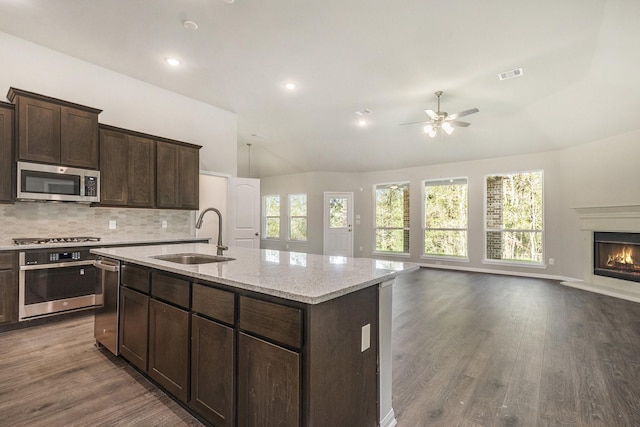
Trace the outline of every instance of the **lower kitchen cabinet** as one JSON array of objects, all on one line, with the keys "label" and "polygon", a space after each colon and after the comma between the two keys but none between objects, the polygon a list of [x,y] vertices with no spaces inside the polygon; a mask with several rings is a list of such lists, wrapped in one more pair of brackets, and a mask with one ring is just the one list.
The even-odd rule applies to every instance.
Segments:
[{"label": "lower kitchen cabinet", "polygon": [[121,355],[139,369],[143,371],[147,371],[148,356],[148,325],[149,303],[149,296],[122,286],[120,292],[120,313],[119,336],[120,341],[119,348]]},{"label": "lower kitchen cabinet", "polygon": [[189,383],[189,312],[179,308],[151,298],[149,309],[149,352],[148,375],[165,389],[184,403],[188,403]]},{"label": "lower kitchen cabinet", "polygon": [[238,342],[238,425],[250,427],[283,426],[300,426],[300,354],[240,332]]},{"label": "lower kitchen cabinet", "polygon": [[0,253],[0,324],[5,323],[17,322],[17,310],[18,306],[17,295],[17,276],[14,267],[14,252]]},{"label": "lower kitchen cabinet", "polygon": [[191,394],[189,406],[205,419],[217,427],[227,427],[234,426],[234,385],[235,359],[234,332],[232,328],[202,317],[192,313],[191,370]]}]

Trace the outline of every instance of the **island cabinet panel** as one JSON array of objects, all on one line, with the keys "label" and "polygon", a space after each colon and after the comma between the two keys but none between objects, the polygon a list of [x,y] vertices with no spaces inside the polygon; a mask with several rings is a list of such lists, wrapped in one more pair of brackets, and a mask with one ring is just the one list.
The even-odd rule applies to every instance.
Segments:
[{"label": "island cabinet panel", "polygon": [[235,357],[234,332],[232,328],[202,317],[196,314],[192,314],[191,351],[191,393],[189,406],[209,422],[218,427],[229,427],[234,426],[234,401],[235,393],[234,389]]},{"label": "island cabinet panel", "polygon": [[94,169],[99,169],[98,114],[102,111],[92,108],[14,88],[10,88],[7,98],[16,104],[16,111],[18,160],[57,164],[81,168]]},{"label": "island cabinet panel", "polygon": [[15,269],[14,253],[10,252],[5,253],[0,253],[0,324],[17,322],[17,311],[18,307],[17,294],[17,277]]},{"label": "island cabinet panel", "polygon": [[152,276],[151,295],[157,298],[176,305],[183,308],[188,309],[190,305],[190,283],[189,281],[153,271]]},{"label": "island cabinet panel", "polygon": [[121,284],[125,286],[147,294],[150,292],[150,287],[151,269],[146,268],[131,264],[125,264],[121,266]]},{"label": "island cabinet panel", "polygon": [[189,328],[189,312],[151,298],[149,313],[149,354],[148,375],[170,393],[183,402],[188,404],[189,390],[189,345],[190,341]]},{"label": "island cabinet panel", "polygon": [[[238,396],[237,410],[238,426],[255,427],[275,426],[290,427],[300,427],[300,354],[243,333],[239,333],[238,344],[238,374],[237,378]],[[307,424],[311,425],[325,425],[323,424]]]},{"label": "island cabinet panel", "polygon": [[143,137],[124,130],[102,125],[100,132],[101,205],[106,205],[150,208],[155,206],[155,185],[156,167],[155,140]]},{"label": "island cabinet panel", "polygon": [[148,362],[148,334],[149,298],[147,295],[125,287],[121,287],[120,292],[120,311],[119,336],[120,342],[119,349],[122,356],[142,371],[146,371]]},{"label": "island cabinet panel", "polygon": [[156,149],[157,167],[158,171],[157,178],[157,207],[164,208],[189,209],[195,210],[199,208],[199,147],[176,144],[158,140]]},{"label": "island cabinet panel", "polygon": [[222,290],[199,284],[194,283],[192,289],[192,311],[203,314],[203,315],[230,325],[233,325],[235,321],[235,293]]},{"label": "island cabinet panel", "polygon": [[[378,423],[377,389],[378,385],[378,289],[374,286],[316,305],[310,305],[306,311],[308,320],[308,337],[305,364],[306,379],[305,394],[310,397],[305,402],[305,418],[303,425],[376,427]],[[363,339],[370,342],[368,346],[363,345]]]},{"label": "island cabinet panel", "polygon": [[250,332],[286,345],[298,348],[302,347],[302,310],[296,308],[269,302],[245,296],[241,296],[239,300],[239,325],[241,329]]},{"label": "island cabinet panel", "polygon": [[14,128],[14,106],[0,102],[0,202],[12,202],[13,198],[15,178],[15,164],[13,152],[14,140],[13,142]]}]

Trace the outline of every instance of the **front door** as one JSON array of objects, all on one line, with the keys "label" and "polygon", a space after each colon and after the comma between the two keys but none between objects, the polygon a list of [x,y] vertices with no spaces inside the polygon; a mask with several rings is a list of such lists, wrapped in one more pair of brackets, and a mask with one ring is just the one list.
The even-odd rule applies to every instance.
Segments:
[{"label": "front door", "polygon": [[324,192],[324,254],[332,256],[340,256],[353,257],[353,244],[354,240],[353,233],[353,193],[349,192]]}]

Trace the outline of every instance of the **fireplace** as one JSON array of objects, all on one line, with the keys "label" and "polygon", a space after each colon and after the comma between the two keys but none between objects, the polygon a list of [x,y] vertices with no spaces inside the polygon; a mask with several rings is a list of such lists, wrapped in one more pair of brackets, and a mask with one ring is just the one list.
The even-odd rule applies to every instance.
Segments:
[{"label": "fireplace", "polygon": [[640,233],[597,232],[594,232],[594,275],[603,276],[632,281],[636,282],[640,282]]}]

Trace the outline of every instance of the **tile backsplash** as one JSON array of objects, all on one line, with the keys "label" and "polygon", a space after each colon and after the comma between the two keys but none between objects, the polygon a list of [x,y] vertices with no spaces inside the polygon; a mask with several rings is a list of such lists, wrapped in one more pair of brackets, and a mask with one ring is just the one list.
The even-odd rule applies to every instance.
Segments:
[{"label": "tile backsplash", "polygon": [[[87,205],[72,203],[38,202],[17,202],[12,205],[0,205],[0,242],[9,242],[16,237],[38,237],[83,236],[100,237],[105,241],[195,237],[195,211],[143,209],[92,207]],[[109,229],[109,221],[115,221],[116,229]],[[166,221],[167,228],[162,228],[163,221]]]}]

